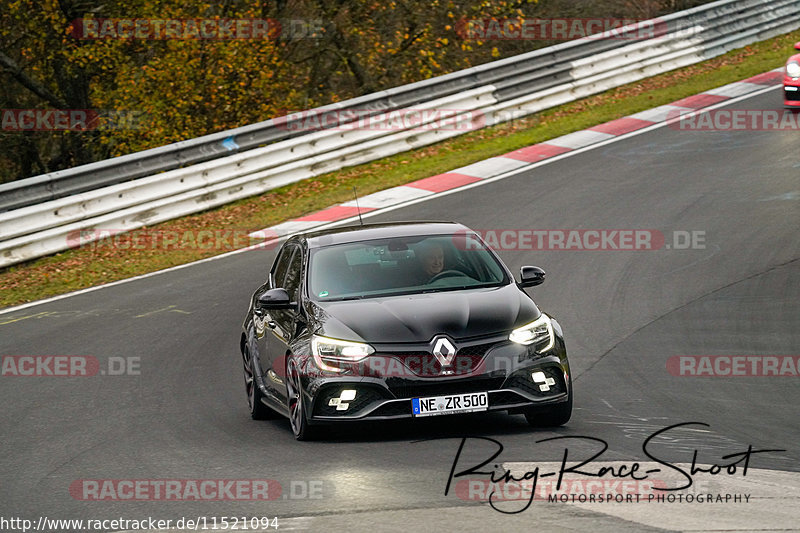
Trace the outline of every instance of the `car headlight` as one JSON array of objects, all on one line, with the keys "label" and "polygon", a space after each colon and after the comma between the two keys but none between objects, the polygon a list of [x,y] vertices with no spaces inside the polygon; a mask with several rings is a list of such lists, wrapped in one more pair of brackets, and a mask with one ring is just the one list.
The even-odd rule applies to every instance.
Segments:
[{"label": "car headlight", "polygon": [[796,61],[789,61],[786,66],[786,71],[787,75],[793,78],[800,78],[800,64]]},{"label": "car headlight", "polygon": [[344,370],[338,366],[343,363],[355,363],[367,357],[375,351],[370,345],[352,341],[347,341],[329,338],[324,336],[314,335],[311,342],[312,352],[316,364],[323,370],[335,372],[340,372]]},{"label": "car headlight", "polygon": [[535,349],[537,353],[543,353],[553,348],[555,342],[552,322],[548,316],[543,313],[538,319],[512,331],[509,336],[509,340],[524,345],[535,345]]}]

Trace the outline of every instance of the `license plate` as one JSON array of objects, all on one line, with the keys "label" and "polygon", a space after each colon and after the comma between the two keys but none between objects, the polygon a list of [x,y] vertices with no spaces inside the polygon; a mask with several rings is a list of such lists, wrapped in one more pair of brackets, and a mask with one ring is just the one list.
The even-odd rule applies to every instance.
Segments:
[{"label": "license plate", "polygon": [[412,413],[415,417],[440,415],[462,413],[467,413],[487,410],[488,406],[488,395],[485,391],[484,392],[472,393],[412,399]]}]

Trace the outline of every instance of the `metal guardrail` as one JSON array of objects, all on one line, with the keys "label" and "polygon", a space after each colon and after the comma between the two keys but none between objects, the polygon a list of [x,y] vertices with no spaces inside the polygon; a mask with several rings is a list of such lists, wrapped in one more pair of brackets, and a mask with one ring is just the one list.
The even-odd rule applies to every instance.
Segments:
[{"label": "metal guardrail", "polygon": [[[290,116],[55,173],[0,186],[0,205],[22,205],[46,195],[69,195],[0,213],[0,267],[67,249],[78,231],[92,229],[128,230],[207,209],[299,180],[436,142],[464,132],[437,129],[392,131],[348,129],[299,132],[284,127]],[[708,59],[740,46],[800,28],[800,0],[724,0],[657,19],[667,33],[648,40],[630,41],[592,37],[568,42],[477,67],[312,110],[318,113],[331,110],[368,110],[375,120],[387,120],[386,112],[409,108],[458,110],[464,120],[474,120],[477,112],[485,125],[503,122],[662,72]]]}]

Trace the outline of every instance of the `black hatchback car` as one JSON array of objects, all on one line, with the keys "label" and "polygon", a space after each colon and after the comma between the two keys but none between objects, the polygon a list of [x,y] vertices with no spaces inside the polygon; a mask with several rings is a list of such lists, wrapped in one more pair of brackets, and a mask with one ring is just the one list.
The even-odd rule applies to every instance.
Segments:
[{"label": "black hatchback car", "polygon": [[477,234],[460,224],[431,222],[352,226],[293,236],[281,246],[267,280],[252,296],[240,341],[251,416],[260,420],[280,414],[288,417],[296,439],[310,439],[322,424],[347,421],[391,419],[502,410],[525,415],[531,426],[556,426],[568,422],[572,409],[571,375],[561,328],[553,318],[541,312],[523,289],[543,283],[544,271],[537,267],[522,267],[519,281]]}]

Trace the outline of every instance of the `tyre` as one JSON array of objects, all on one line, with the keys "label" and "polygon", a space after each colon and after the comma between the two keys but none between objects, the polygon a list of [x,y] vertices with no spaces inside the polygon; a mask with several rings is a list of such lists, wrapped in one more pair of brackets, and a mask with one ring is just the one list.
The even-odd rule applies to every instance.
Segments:
[{"label": "tyre", "polygon": [[251,356],[249,350],[245,349],[243,356],[244,377],[249,409],[253,419],[260,420],[272,419],[276,417],[276,413],[264,404],[261,400],[263,396],[257,382],[257,378],[254,371],[254,364]]},{"label": "tyre", "polygon": [[546,408],[538,407],[530,408],[523,413],[528,423],[533,427],[555,427],[564,425],[570,420],[572,411],[573,401],[573,391],[571,377],[570,375],[569,382],[569,393],[567,401]]},{"label": "tyre", "polygon": [[308,423],[303,398],[302,384],[298,365],[295,359],[290,358],[287,365],[286,378],[286,382],[288,405],[290,417],[290,422],[293,434],[298,441],[313,440],[317,435],[317,428],[311,427]]},{"label": "tyre", "polygon": [[570,394],[570,399],[566,402],[561,403],[546,410],[538,408],[528,410],[525,414],[526,419],[532,427],[557,427],[565,424],[571,419],[572,403],[572,399]]}]

